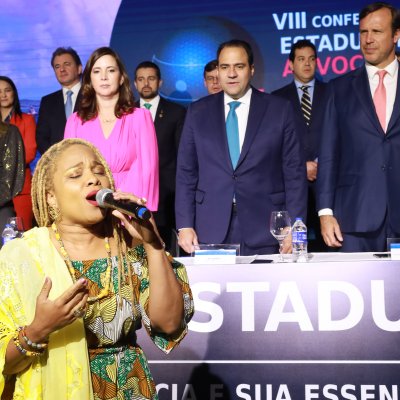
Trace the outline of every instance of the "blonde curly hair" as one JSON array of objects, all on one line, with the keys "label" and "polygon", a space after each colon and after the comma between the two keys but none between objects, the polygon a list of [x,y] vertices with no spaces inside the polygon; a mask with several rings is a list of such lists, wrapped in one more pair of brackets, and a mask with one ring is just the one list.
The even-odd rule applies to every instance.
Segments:
[{"label": "blonde curly hair", "polygon": [[[51,146],[42,156],[38,162],[32,179],[31,192],[33,210],[35,218],[39,227],[50,227],[54,221],[54,217],[50,211],[49,205],[47,201],[47,195],[54,187],[54,174],[56,170],[58,161],[61,155],[69,148],[76,145],[81,145],[86,146],[92,150],[98,160],[104,168],[106,176],[110,182],[110,187],[114,192],[115,186],[111,171],[106,161],[97,148],[91,143],[81,139],[74,138],[72,139],[65,139]],[[121,225],[120,220],[109,213],[106,217],[112,225],[113,236],[118,248],[119,281],[124,270],[123,265],[124,254],[126,250],[126,246]]]}]

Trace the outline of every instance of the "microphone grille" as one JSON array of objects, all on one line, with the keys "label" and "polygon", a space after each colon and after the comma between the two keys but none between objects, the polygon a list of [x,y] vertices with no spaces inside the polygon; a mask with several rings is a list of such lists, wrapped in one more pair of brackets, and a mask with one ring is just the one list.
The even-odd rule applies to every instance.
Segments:
[{"label": "microphone grille", "polygon": [[114,192],[110,189],[105,188],[100,190],[96,193],[96,201],[100,207],[106,207],[105,202],[104,204],[105,196],[110,193],[112,194]]}]

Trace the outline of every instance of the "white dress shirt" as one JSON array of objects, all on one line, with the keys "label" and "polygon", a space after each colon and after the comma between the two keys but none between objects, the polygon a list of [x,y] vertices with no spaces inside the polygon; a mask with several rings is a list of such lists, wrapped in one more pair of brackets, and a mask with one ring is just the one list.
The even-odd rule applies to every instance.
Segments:
[{"label": "white dress shirt", "polygon": [[72,103],[72,112],[74,110],[78,94],[81,88],[81,82],[79,82],[71,88],[62,87],[64,101],[64,105],[66,104],[67,98],[67,91],[71,90],[73,93],[71,97]]},{"label": "white dress shirt", "polygon": [[[386,91],[386,125],[385,132],[386,130],[392,114],[396,95],[397,84],[398,74],[398,61],[396,57],[392,62],[383,69],[387,71],[387,73],[384,78],[384,84]],[[379,70],[377,67],[366,63],[366,68],[368,76],[371,93],[372,97],[373,97],[379,83],[379,77],[377,73]]]},{"label": "white dress shirt", "polygon": [[301,99],[304,93],[302,89],[299,89],[303,86],[308,86],[308,93],[310,97],[311,105],[313,101],[313,96],[315,85],[315,79],[314,79],[309,82],[305,84],[295,79],[294,78],[294,82],[295,84],[297,89],[297,93],[299,98],[299,102],[301,103]]},{"label": "white dress shirt", "polygon": [[236,100],[232,98],[224,92],[225,117],[225,121],[230,109],[229,103],[233,101],[239,101],[241,104],[236,108],[236,112],[238,120],[239,138],[240,150],[242,149],[243,141],[244,143],[245,134],[247,126],[252,90],[250,87],[244,96]]},{"label": "white dress shirt", "polygon": [[144,104],[147,103],[151,104],[151,106],[149,110],[152,116],[152,118],[153,122],[154,122],[156,115],[156,114],[160,99],[160,96],[158,95],[149,101],[146,100],[146,101],[141,98],[140,99],[140,107],[145,109]]}]

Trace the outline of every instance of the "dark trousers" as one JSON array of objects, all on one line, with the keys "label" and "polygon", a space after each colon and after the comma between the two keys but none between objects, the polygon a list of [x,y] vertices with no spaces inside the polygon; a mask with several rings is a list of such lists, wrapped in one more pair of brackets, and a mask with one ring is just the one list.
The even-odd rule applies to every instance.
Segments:
[{"label": "dark trousers", "polygon": [[320,221],[316,207],[315,194],[314,190],[315,186],[311,184],[309,185],[308,194],[307,219],[306,223],[308,231],[308,252],[327,252],[331,250],[325,243],[323,239],[321,234]]},{"label": "dark trousers", "polygon": [[[279,252],[279,246],[266,246],[254,248],[250,247],[245,244],[242,236],[238,217],[237,212],[236,204],[233,203],[230,223],[228,231],[223,243],[226,244],[240,244],[240,255],[243,256],[255,255],[268,254],[274,254]],[[265,233],[267,236],[267,231]]]},{"label": "dark trousers", "polygon": [[342,246],[338,251],[347,252],[383,252],[387,251],[387,238],[400,238],[400,232],[396,232],[391,228],[389,220],[387,214],[383,223],[379,229],[373,232],[353,233],[342,233],[343,237],[343,241]]}]

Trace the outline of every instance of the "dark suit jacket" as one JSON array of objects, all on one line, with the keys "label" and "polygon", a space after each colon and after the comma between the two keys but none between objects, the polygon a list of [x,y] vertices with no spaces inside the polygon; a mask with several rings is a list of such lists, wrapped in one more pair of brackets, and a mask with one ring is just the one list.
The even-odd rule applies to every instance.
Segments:
[{"label": "dark suit jacket", "polygon": [[311,120],[308,127],[306,123],[301,110],[301,107],[295,83],[293,82],[271,93],[277,95],[290,101],[294,110],[295,126],[299,133],[302,140],[303,146],[305,153],[306,161],[314,161],[318,156],[319,141],[322,134],[322,129],[323,119],[325,111],[326,101],[327,85],[320,81],[316,80],[315,83],[313,95]]},{"label": "dark suit jacket", "polygon": [[[174,211],[176,166],[178,148],[184,122],[186,111],[184,107],[160,97],[159,105],[158,106],[154,123],[156,132],[159,156],[159,204],[158,211],[154,214],[157,224],[161,226],[175,227],[175,215]],[[139,107],[141,103],[137,102],[135,106]]]},{"label": "dark suit jacket", "polygon": [[272,210],[288,210],[291,218],[300,217],[306,218],[307,198],[307,186],[304,160],[299,138],[294,128],[292,107],[288,101],[259,91],[253,88],[245,137],[237,167],[233,170],[229,154],[225,125],[224,92],[202,98],[189,106],[184,126],[178,154],[176,198],[177,228],[194,227],[201,243],[222,243],[226,236],[231,218],[232,200],[235,193],[239,223],[245,244],[253,248],[276,245],[276,241],[269,232],[269,221]]},{"label": "dark suit jacket", "polygon": [[[42,97],[39,110],[38,121],[36,129],[36,139],[39,152],[42,154],[52,145],[62,140],[64,136],[64,131],[66,123],[66,119],[63,94],[61,89],[46,96]],[[80,99],[80,95],[79,93],[73,110],[76,111]]]},{"label": "dark suit jacket", "polygon": [[322,137],[319,161],[319,172],[317,181],[318,201],[318,209],[332,208],[343,232],[371,232],[381,227],[387,211],[391,227],[396,231],[400,232],[400,76],[398,77],[396,97],[393,111],[386,134],[381,127],[375,111],[365,66],[329,82],[329,95],[324,123],[324,133]]}]

